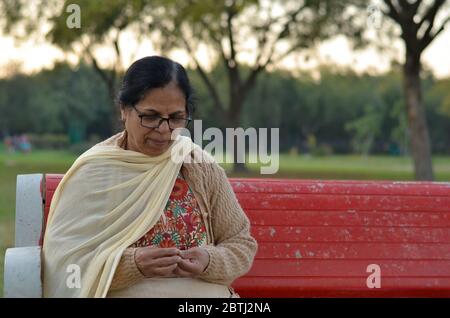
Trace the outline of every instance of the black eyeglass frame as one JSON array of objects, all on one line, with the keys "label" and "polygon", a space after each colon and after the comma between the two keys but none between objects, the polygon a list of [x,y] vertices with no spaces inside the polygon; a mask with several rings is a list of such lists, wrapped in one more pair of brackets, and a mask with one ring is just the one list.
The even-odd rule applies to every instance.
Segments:
[{"label": "black eyeglass frame", "polygon": [[[135,105],[132,105],[133,108],[139,116],[141,125],[142,126],[146,128],[153,129],[159,128],[164,121],[167,121],[168,126],[171,131],[181,128],[187,128],[189,124],[192,120],[193,119],[189,116],[186,118],[173,118],[167,117],[169,118],[162,117],[158,115],[152,115],[144,114],[137,109]],[[143,122],[143,117],[150,117],[150,116],[154,117],[158,117],[160,118],[157,126],[152,127],[144,125]],[[172,128],[170,125],[170,119],[182,119],[186,121],[185,125],[181,127]]]}]

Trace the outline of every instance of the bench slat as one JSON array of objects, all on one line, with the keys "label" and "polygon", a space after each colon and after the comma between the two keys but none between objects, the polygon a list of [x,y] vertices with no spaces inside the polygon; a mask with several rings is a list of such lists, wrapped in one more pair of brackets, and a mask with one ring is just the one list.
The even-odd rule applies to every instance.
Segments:
[{"label": "bench slat", "polygon": [[450,227],[450,213],[436,212],[412,212],[372,211],[358,212],[336,211],[311,211],[289,210],[263,210],[247,209],[246,212],[251,220],[253,225],[269,225],[288,226],[304,226],[321,224],[324,226],[354,226],[358,225],[372,227],[372,226],[417,227],[435,227],[438,225],[441,227]]},{"label": "bench slat", "polygon": [[397,196],[392,196],[350,195],[335,195],[313,194],[309,195],[297,194],[281,194],[261,193],[257,195],[246,193],[238,193],[237,196],[241,205],[244,209],[281,210],[316,210],[320,211],[329,210],[368,211],[416,211],[418,212],[426,210],[432,212],[448,212],[450,205],[450,197],[438,196],[440,197],[427,197],[411,196],[407,197]]},{"label": "bench slat", "polygon": [[298,259],[294,260],[278,259],[256,259],[252,268],[247,275],[249,277],[256,276],[260,277],[271,276],[308,276],[348,277],[368,277],[366,270],[368,265],[373,264],[378,264],[381,268],[381,274],[383,279],[390,276],[395,277],[408,277],[412,276],[431,277],[450,277],[450,260],[401,260],[395,259],[391,260],[369,259],[364,260],[358,259]]},{"label": "bench slat", "polygon": [[377,259],[425,259],[450,260],[450,244],[433,244],[431,249],[429,244],[413,244],[409,243],[405,244],[391,243],[346,243],[342,242],[336,243],[281,243],[272,242],[268,243],[260,243],[258,249],[258,254],[257,258],[262,259],[268,258],[291,259],[347,259],[366,259],[370,258]]},{"label": "bench slat", "polygon": [[416,195],[423,196],[450,196],[450,182],[403,182],[381,181],[362,181],[340,180],[295,180],[283,179],[279,180],[275,179],[246,179],[244,180],[231,178],[230,180],[236,193],[284,193],[307,194],[333,194],[372,195],[393,195],[412,196]]},{"label": "bench slat", "polygon": [[284,226],[262,226],[256,225],[252,227],[252,233],[258,241],[267,242],[358,242],[383,242],[412,243],[425,243],[429,242],[442,243],[450,243],[450,228],[414,228],[372,227],[352,227],[346,226],[340,227],[318,226],[314,227],[310,226],[306,227]]}]

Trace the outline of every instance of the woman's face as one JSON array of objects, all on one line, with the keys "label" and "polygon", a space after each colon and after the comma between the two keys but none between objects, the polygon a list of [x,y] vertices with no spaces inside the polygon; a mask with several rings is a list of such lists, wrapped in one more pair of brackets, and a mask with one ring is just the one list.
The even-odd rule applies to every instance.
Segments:
[{"label": "woman's face", "polygon": [[122,118],[125,122],[125,126],[128,133],[127,145],[129,150],[143,153],[150,156],[156,156],[162,154],[169,148],[172,143],[171,136],[172,133],[166,120],[157,128],[149,128],[141,126],[141,120],[138,114],[145,115],[158,115],[165,118],[187,118],[186,107],[185,108],[186,101],[185,96],[181,89],[173,82],[164,87],[152,89],[146,93],[144,97],[135,106],[136,110],[131,107],[121,110],[121,114]]}]

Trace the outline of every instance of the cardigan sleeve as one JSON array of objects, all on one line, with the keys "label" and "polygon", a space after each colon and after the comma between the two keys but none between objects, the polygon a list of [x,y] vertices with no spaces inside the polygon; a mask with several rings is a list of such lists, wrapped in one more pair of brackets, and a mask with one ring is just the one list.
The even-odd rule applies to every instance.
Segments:
[{"label": "cardigan sleeve", "polygon": [[111,291],[122,289],[130,286],[136,283],[140,280],[145,277],[140,271],[137,267],[135,261],[134,256],[136,249],[130,247],[125,249],[125,250],[116,269],[112,282],[109,289]]},{"label": "cardigan sleeve", "polygon": [[209,180],[210,209],[212,230],[214,237],[214,245],[207,245],[205,247],[209,254],[210,260],[208,265],[203,273],[198,277],[207,281],[229,285],[237,278],[243,275],[249,271],[257,250],[257,243],[250,233],[250,222],[240,205],[230,184],[223,168],[216,164],[212,164]]}]

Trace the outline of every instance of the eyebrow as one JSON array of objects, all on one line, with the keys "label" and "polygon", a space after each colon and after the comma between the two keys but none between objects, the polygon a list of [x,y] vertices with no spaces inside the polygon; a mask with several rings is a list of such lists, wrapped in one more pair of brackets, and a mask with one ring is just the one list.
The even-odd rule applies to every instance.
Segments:
[{"label": "eyebrow", "polygon": [[[147,109],[142,112],[144,114],[148,112],[152,112],[157,114],[160,115],[162,114],[156,110],[152,109]],[[179,110],[181,111],[177,111],[169,114],[169,116],[185,114],[186,112],[187,111],[183,111]]]}]

